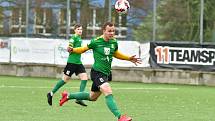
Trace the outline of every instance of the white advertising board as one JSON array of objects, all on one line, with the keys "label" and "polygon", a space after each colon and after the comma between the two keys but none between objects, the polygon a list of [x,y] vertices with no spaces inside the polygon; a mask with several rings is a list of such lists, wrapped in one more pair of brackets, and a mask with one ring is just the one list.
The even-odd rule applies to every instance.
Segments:
[{"label": "white advertising board", "polygon": [[60,39],[56,41],[55,54],[55,64],[60,65],[66,65],[68,56],[69,56],[69,54],[66,49],[68,45],[68,41],[66,40]]},{"label": "white advertising board", "polygon": [[142,64],[141,64],[137,66],[144,67],[150,67],[149,61],[150,55],[150,43],[148,42],[149,43],[140,44],[140,57],[142,61]]},{"label": "white advertising board", "polygon": [[[84,66],[85,65],[92,65],[94,63],[93,52],[91,49],[82,54],[81,59],[81,60]],[[82,46],[85,46],[90,43],[90,40],[83,40]]]},{"label": "white advertising board", "polygon": [[4,62],[9,63],[10,61],[10,40],[9,40],[5,38],[0,38],[0,62]]},{"label": "white advertising board", "polygon": [[[140,54],[139,49],[140,43],[135,41],[118,41],[118,50],[124,54],[126,55],[133,56],[131,55],[136,55],[136,57],[139,57],[139,52]],[[136,65],[131,62],[123,60],[121,60],[114,58],[112,64],[112,66],[125,67],[135,67]]]},{"label": "white advertising board", "polygon": [[11,41],[11,61],[13,62],[17,62],[34,63],[41,63],[54,64],[54,50],[56,42],[52,39],[48,39],[28,38],[12,38]]},{"label": "white advertising board", "polygon": [[[43,63],[61,65],[66,65],[69,54],[66,49],[68,45],[68,41],[63,39],[52,39],[32,38],[11,38],[11,62],[35,63]],[[133,41],[118,41],[118,50],[127,55],[136,55],[136,56],[141,58],[143,62],[142,63],[139,67],[145,67],[149,66],[148,59],[149,61],[149,48],[150,44],[149,43],[145,44],[140,44],[139,42]],[[82,54],[81,59],[82,63],[85,65],[91,65],[94,63],[93,52],[92,50],[88,50],[88,51]],[[134,64],[128,61],[123,60],[119,60],[115,58],[113,60],[112,66],[127,67],[136,67]],[[85,46],[90,43],[90,40],[83,40],[83,42],[82,46]],[[8,59],[3,59],[8,61],[10,60]],[[1,53],[5,52],[0,51]],[[10,55],[6,58],[10,57]]]},{"label": "white advertising board", "polygon": [[[68,45],[68,41],[66,40],[60,40],[60,38],[57,42],[55,49],[55,64],[60,65],[66,65],[68,57],[69,57],[69,54],[66,49]],[[86,51],[87,52],[81,54],[81,60],[84,66],[85,65],[92,65],[94,62],[92,50],[90,50]],[[90,41],[91,40],[83,40],[82,46],[86,46]]]}]

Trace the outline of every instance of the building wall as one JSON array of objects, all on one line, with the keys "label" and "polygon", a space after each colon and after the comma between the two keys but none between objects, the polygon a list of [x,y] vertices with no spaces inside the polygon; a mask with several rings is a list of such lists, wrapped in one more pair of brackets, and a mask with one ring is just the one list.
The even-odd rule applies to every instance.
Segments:
[{"label": "building wall", "polygon": [[[22,3],[17,4],[18,1],[12,2],[5,1],[0,3],[0,7],[3,9],[0,9],[0,36],[26,36],[41,37],[64,38],[68,36],[73,33],[73,28],[74,24],[79,23],[84,24],[84,21],[81,21],[81,12],[81,3],[79,2],[70,1],[70,7],[68,7],[66,1],[58,2],[54,2],[41,1],[35,4],[35,1],[30,1],[28,5],[25,1],[20,2]],[[90,4],[88,13],[85,15],[89,15],[89,19],[87,22],[86,34],[86,37],[83,32],[83,37],[87,38],[91,38],[100,35],[102,24],[103,26],[104,8],[101,6],[93,6]],[[121,39],[127,39],[127,17],[116,14],[111,15],[113,23],[116,23],[116,38]],[[26,8],[30,8],[27,11]],[[69,11],[67,12],[67,7]],[[112,13],[114,10],[112,8]],[[70,13],[69,16],[67,13]],[[98,1],[101,2],[103,1]]]}]

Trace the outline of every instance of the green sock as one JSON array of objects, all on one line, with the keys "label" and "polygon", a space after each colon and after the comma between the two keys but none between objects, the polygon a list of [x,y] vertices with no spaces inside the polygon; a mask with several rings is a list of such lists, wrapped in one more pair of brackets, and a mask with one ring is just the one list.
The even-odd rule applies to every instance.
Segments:
[{"label": "green sock", "polygon": [[70,93],[69,95],[69,99],[68,97],[69,101],[71,99],[84,100],[89,100],[90,98],[90,94],[87,92],[78,92],[74,93]]},{"label": "green sock", "polygon": [[87,80],[82,80],[80,86],[80,92],[83,92],[85,90],[87,82]]},{"label": "green sock", "polygon": [[117,106],[112,94],[110,95],[108,95],[104,98],[106,99],[106,103],[111,112],[118,118],[120,118],[121,114],[117,107]]},{"label": "green sock", "polygon": [[62,81],[64,80],[59,80],[55,86],[52,91],[53,93],[53,94],[57,92],[59,88],[60,88],[67,82]]}]

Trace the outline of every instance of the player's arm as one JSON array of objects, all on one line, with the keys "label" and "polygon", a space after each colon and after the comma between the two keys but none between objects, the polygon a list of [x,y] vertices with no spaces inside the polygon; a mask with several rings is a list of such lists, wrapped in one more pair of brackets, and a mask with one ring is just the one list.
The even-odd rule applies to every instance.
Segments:
[{"label": "player's arm", "polygon": [[118,59],[124,60],[128,60],[129,62],[130,58],[130,57],[122,53],[118,50],[116,50],[114,54],[114,57]]},{"label": "player's arm", "polygon": [[136,63],[141,64],[141,59],[139,58],[134,57],[137,55],[129,56],[124,54],[117,50],[116,50],[114,54],[114,57],[118,59],[130,61],[134,63],[136,65],[138,64]]},{"label": "player's arm", "polygon": [[73,43],[69,43],[69,47],[68,45],[67,50],[70,54],[71,51],[72,53]]},{"label": "player's arm", "polygon": [[85,51],[89,50],[88,46],[79,47],[75,48],[73,48],[69,46],[67,49],[67,51],[71,53],[71,52],[80,54],[85,52]]},{"label": "player's arm", "polygon": [[75,40],[73,38],[73,36],[72,36],[69,41],[69,45],[67,47],[67,51],[70,53],[72,50]]}]

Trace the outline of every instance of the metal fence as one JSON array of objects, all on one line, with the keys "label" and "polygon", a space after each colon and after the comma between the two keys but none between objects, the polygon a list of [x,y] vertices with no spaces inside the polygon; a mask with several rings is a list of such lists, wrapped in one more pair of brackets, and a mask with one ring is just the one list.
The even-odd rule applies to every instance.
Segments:
[{"label": "metal fence", "polygon": [[211,43],[215,42],[215,15],[214,11],[215,1],[193,0],[186,0],[188,1],[180,0],[128,0],[131,6],[128,14],[124,15],[117,14],[114,9],[115,0],[69,0],[65,1],[59,0],[0,0],[0,35],[5,37],[6,36],[46,37],[59,38],[68,38],[71,33],[73,33],[73,25],[76,23],[81,23],[86,25],[86,28],[84,38],[91,38],[100,34],[101,34],[101,27],[104,21],[113,21],[116,26],[116,38],[124,40],[134,40],[143,42],[150,41],[184,41],[202,43],[208,42]]}]

